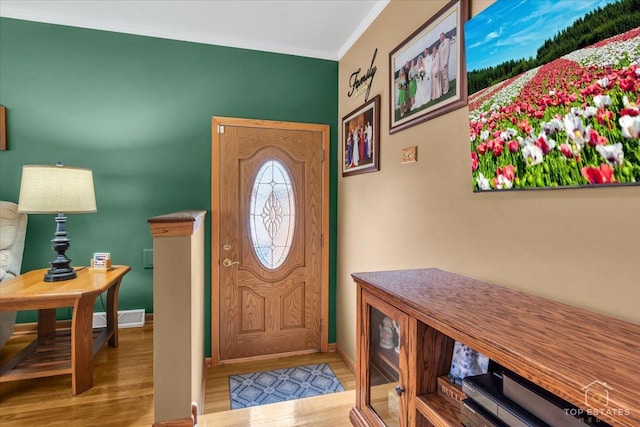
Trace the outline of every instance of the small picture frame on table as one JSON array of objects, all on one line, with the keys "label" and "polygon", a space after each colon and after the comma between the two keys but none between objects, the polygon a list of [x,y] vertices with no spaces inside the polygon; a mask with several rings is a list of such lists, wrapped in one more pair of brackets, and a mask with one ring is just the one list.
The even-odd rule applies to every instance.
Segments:
[{"label": "small picture frame on table", "polygon": [[95,270],[103,270],[105,271],[111,269],[111,258],[110,253],[102,252],[98,252],[93,254],[91,261],[91,268]]}]

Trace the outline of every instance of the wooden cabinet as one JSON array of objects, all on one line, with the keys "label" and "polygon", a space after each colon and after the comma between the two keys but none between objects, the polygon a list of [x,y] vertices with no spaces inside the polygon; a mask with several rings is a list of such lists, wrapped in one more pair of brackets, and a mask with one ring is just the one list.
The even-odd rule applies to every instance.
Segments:
[{"label": "wooden cabinet", "polygon": [[408,316],[403,312],[368,293],[363,293],[361,297],[361,308],[363,315],[360,319],[362,331],[360,335],[358,360],[364,361],[359,368],[360,373],[357,388],[357,399],[364,415],[370,422],[390,426],[407,426],[407,385],[409,384],[407,358],[407,343],[405,338],[408,334],[409,327]]},{"label": "wooden cabinet", "polygon": [[[460,426],[460,408],[437,395],[437,377],[448,373],[455,340],[460,341],[486,355],[496,362],[535,383],[581,409],[586,414],[594,415],[612,425],[640,426],[640,377],[637,370],[640,365],[640,325],[630,323],[507,288],[436,269],[418,269],[352,274],[358,288],[358,340],[356,406],[349,412],[352,424],[358,426]],[[392,348],[389,343],[389,323],[393,331]]]}]

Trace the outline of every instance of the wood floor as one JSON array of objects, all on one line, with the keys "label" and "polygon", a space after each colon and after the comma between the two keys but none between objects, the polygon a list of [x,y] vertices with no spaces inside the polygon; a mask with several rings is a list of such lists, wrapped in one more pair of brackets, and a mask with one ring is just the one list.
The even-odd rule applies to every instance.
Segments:
[{"label": "wood floor", "polygon": [[349,418],[349,410],[354,406],[355,398],[355,389],[343,392],[273,404],[203,415],[198,418],[198,427],[225,427],[258,426],[289,427],[297,426],[340,427],[352,427]]},{"label": "wood floor", "polygon": [[[224,365],[207,370],[204,414],[199,417],[199,426],[217,427],[222,426],[349,426],[348,413],[355,401],[355,379],[353,374],[335,353],[319,353],[311,355],[290,357],[258,362]],[[97,354],[94,360],[94,387],[77,396],[72,396],[70,375],[19,381],[0,384],[0,427],[43,426],[151,426],[153,422],[153,332],[151,324],[142,328],[120,329],[118,349],[106,347]],[[347,391],[330,395],[239,410],[229,411],[228,375],[305,365],[327,362]],[[33,339],[34,335],[15,336],[0,349],[0,364],[6,361]]]}]

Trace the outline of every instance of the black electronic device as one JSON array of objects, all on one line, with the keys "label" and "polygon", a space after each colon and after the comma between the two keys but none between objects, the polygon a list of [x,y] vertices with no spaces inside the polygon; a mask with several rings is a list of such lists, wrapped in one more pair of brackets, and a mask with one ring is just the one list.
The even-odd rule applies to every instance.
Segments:
[{"label": "black electronic device", "polygon": [[504,396],[503,391],[502,377],[496,373],[485,374],[467,377],[462,380],[462,389],[466,396],[474,401],[511,427],[552,427],[535,416],[511,400]]},{"label": "black electronic device", "polygon": [[520,376],[512,372],[506,370],[502,372],[503,380],[503,394],[508,398],[549,424],[555,427],[605,427],[609,425],[603,421],[599,420],[597,416],[575,406]]},{"label": "black electronic device", "polygon": [[461,422],[466,427],[509,427],[509,425],[492,414],[486,409],[472,399],[468,398],[461,401]]}]

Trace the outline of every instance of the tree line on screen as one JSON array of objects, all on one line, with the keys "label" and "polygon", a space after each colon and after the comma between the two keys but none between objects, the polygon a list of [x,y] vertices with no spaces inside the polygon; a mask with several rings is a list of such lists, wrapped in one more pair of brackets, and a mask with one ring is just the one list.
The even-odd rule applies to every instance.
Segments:
[{"label": "tree line on screen", "polygon": [[640,0],[622,0],[616,3],[610,4],[603,8],[599,7],[578,19],[570,26],[560,31],[552,38],[547,40],[538,48],[536,58],[510,60],[495,66],[472,71],[467,74],[468,93],[473,94],[480,90],[552,61],[566,54],[593,44],[601,40],[623,33],[640,25]]}]

